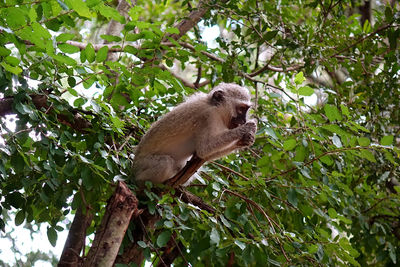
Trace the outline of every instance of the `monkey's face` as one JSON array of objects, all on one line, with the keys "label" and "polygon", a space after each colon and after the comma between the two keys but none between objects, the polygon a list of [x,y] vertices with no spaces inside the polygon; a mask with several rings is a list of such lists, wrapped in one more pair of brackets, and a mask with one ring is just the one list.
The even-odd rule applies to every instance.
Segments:
[{"label": "monkey's face", "polygon": [[226,124],[229,129],[233,129],[247,122],[247,113],[251,105],[249,92],[246,88],[239,86],[235,84],[228,84],[222,83],[211,92],[210,93],[210,101],[211,105],[218,107],[218,111],[221,115]]},{"label": "monkey's face", "polygon": [[247,104],[242,104],[244,103],[237,105],[233,108],[235,109],[234,114],[231,119],[230,123],[228,127],[229,129],[233,129],[247,122],[247,112],[250,106]]}]

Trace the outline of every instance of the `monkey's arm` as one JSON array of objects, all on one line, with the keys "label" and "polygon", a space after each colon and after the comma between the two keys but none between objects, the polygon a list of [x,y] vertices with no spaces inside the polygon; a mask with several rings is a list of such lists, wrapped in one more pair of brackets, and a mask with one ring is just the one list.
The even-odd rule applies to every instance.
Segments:
[{"label": "monkey's arm", "polygon": [[196,152],[199,157],[203,159],[208,160],[215,158],[220,157],[227,154],[235,149],[239,147],[247,146],[254,142],[254,135],[256,131],[256,125],[254,121],[250,121],[245,124],[238,127],[230,130],[226,130],[219,134],[215,135],[208,133],[207,135],[203,130],[203,133],[200,133],[196,142]]},{"label": "monkey's arm", "polygon": [[251,132],[243,135],[241,139],[220,151],[214,153],[208,156],[207,161],[217,159],[229,154],[235,150],[241,148],[249,147],[250,146],[254,143],[255,139],[255,132]]}]

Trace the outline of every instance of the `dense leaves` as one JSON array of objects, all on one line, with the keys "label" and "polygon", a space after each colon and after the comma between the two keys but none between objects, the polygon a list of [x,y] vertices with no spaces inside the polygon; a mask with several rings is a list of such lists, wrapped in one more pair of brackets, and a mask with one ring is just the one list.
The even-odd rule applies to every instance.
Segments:
[{"label": "dense leaves", "polygon": [[[9,0],[0,4],[0,209],[0,227],[48,222],[47,238],[54,247],[59,232],[66,229],[64,218],[80,207],[86,207],[96,214],[87,234],[92,234],[100,221],[116,180],[125,179],[135,189],[130,169],[135,145],[151,123],[190,94],[207,90],[220,82],[235,82],[251,89],[254,100],[254,117],[258,118],[257,140],[253,147],[208,164],[200,174],[201,178],[187,189],[217,210],[214,214],[181,201],[171,193],[160,197],[149,191],[141,202],[151,213],[160,215],[161,219],[139,244],[147,260],[158,262],[162,251],[171,243],[183,245],[173,265],[211,266],[278,265],[396,265],[400,260],[400,194],[399,169],[400,95],[399,4],[393,1],[139,1],[123,10],[118,10],[115,1],[39,1]],[[199,24],[184,32],[180,23],[192,12],[208,9]],[[212,28],[220,36],[210,41],[205,33]],[[122,25],[117,33],[109,30],[112,20]],[[125,244],[132,242],[133,225],[127,233]]]}]

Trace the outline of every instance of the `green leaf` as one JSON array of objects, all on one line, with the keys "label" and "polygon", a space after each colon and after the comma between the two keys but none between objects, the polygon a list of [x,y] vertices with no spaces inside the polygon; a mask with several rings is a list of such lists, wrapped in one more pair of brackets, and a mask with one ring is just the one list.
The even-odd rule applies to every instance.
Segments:
[{"label": "green leaf", "polygon": [[4,47],[1,47],[0,45],[0,56],[7,56],[12,53],[11,52],[9,49],[8,49]]},{"label": "green leaf", "polygon": [[101,4],[101,5],[98,9],[101,15],[106,16],[104,17],[110,18],[123,24],[125,23],[125,18],[119,13],[117,9],[107,6],[108,5]]},{"label": "green leaf", "polygon": [[122,40],[121,37],[110,35],[100,35],[100,37],[108,42],[120,42]]},{"label": "green leaf", "polygon": [[331,156],[327,155],[324,156],[319,159],[322,163],[323,163],[329,166],[333,165],[334,161],[332,160]]},{"label": "green leaf", "polygon": [[143,241],[138,241],[137,244],[142,248],[146,248],[147,246],[147,244]]},{"label": "green leaf", "polygon": [[86,102],[87,100],[83,98],[77,98],[73,103],[75,107],[79,107],[83,106]]},{"label": "green leaf", "polygon": [[244,250],[246,248],[246,244],[238,240],[235,240],[234,243],[242,250]]},{"label": "green leaf", "polygon": [[9,27],[12,29],[20,27],[26,24],[25,17],[24,13],[23,13],[21,8],[13,7],[11,7],[6,10],[4,17],[2,16],[6,21]]},{"label": "green leaf", "polygon": [[65,0],[66,4],[79,14],[78,15],[83,17],[90,18],[92,17],[92,15],[86,3],[82,0]]},{"label": "green leaf", "polygon": [[371,151],[365,149],[360,151],[360,155],[361,157],[366,159],[370,161],[375,163],[376,161],[375,157],[374,156]]},{"label": "green leaf", "polygon": [[166,28],[165,32],[172,34],[179,34],[180,32],[177,28],[171,27],[167,27],[169,28]]},{"label": "green leaf", "polygon": [[316,244],[312,244],[314,245],[309,246],[308,251],[310,254],[313,254],[317,252],[318,250],[318,245]]},{"label": "green leaf", "polygon": [[40,24],[36,22],[33,22],[31,26],[33,30],[36,37],[43,37],[45,39],[50,39],[52,37],[48,30],[45,28]]},{"label": "green leaf", "polygon": [[289,203],[290,203],[295,207],[297,207],[298,201],[297,197],[297,193],[295,189],[291,188],[288,191],[287,200],[288,198]]},{"label": "green leaf", "polygon": [[94,62],[95,58],[95,51],[93,45],[90,43],[89,43],[84,50],[85,52],[86,58],[90,63]]},{"label": "green leaf", "polygon": [[290,140],[286,140],[283,145],[283,149],[287,151],[294,149],[296,145],[296,140],[294,139],[288,139]]},{"label": "green leaf", "polygon": [[14,67],[19,65],[20,61],[18,58],[11,56],[7,56],[5,59],[7,63],[8,63],[13,66],[14,66]]},{"label": "green leaf", "polygon": [[[74,77],[70,76],[67,78],[67,79],[69,86],[74,87],[75,87],[76,83],[76,81]],[[72,95],[77,96],[79,95],[77,94],[75,90],[75,94]]]},{"label": "green leaf", "polygon": [[25,211],[21,210],[16,214],[15,219],[15,225],[18,226],[22,224],[24,222],[25,218]]},{"label": "green leaf", "polygon": [[76,35],[68,33],[62,33],[56,37],[56,41],[62,43],[63,43],[69,40],[72,40]]},{"label": "green leaf", "polygon": [[47,230],[47,236],[49,241],[53,247],[55,247],[57,242],[57,234],[56,230],[52,227],[48,227]]},{"label": "green leaf", "polygon": [[329,208],[328,211],[329,217],[333,218],[334,220],[337,216],[337,213],[335,209],[331,208]]},{"label": "green leaf", "polygon": [[73,59],[67,56],[59,54],[51,56],[56,60],[62,63],[64,63],[71,66],[75,66],[76,65],[76,61]]},{"label": "green leaf", "polygon": [[0,65],[4,67],[5,70],[12,73],[16,75],[20,74],[22,71],[22,69],[20,67],[16,66],[15,67],[8,64],[4,62],[1,62]]},{"label": "green leaf", "polygon": [[380,140],[380,144],[384,146],[389,146],[393,144],[394,137],[392,136],[385,136]]},{"label": "green leaf", "polygon": [[96,62],[103,62],[107,59],[108,51],[108,46],[104,46],[102,47],[98,50],[96,58]]},{"label": "green leaf", "polygon": [[306,86],[302,86],[304,87],[300,87],[298,91],[298,93],[299,95],[310,96],[314,93],[314,89],[310,88],[312,87]]},{"label": "green leaf", "polygon": [[357,139],[360,146],[369,146],[370,144],[370,139],[365,137],[360,137]]},{"label": "green leaf", "polygon": [[220,236],[218,231],[214,228],[213,227],[210,234],[210,238],[211,244],[216,244],[218,247],[220,240]]},{"label": "green leaf", "polygon": [[294,82],[295,82],[295,84],[299,85],[301,84],[306,80],[304,76],[303,72],[298,72],[300,73],[296,74]]},{"label": "green leaf", "polygon": [[6,196],[6,200],[8,203],[10,205],[17,209],[23,207],[25,203],[25,200],[23,196],[20,192],[13,192]]},{"label": "green leaf", "polygon": [[167,244],[170,239],[172,233],[169,231],[164,231],[157,237],[157,241],[156,242],[158,247],[163,247]]},{"label": "green leaf", "polygon": [[343,114],[347,117],[350,117],[350,113],[348,107],[342,104],[340,105],[342,113]]},{"label": "green leaf", "polygon": [[72,54],[72,53],[76,53],[80,51],[81,50],[77,47],[66,43],[60,43],[62,44],[58,44],[58,47],[62,52]]},{"label": "green leaf", "polygon": [[278,30],[272,30],[274,31],[269,31],[264,35],[263,40],[264,41],[269,41],[273,39],[277,34],[278,32]]},{"label": "green leaf", "polygon": [[327,103],[324,107],[325,114],[331,122],[332,122],[336,120],[341,121],[342,119],[342,117],[339,111],[336,106],[328,104]]},{"label": "green leaf", "polygon": [[130,9],[128,13],[130,16],[132,20],[133,21],[137,21],[140,15],[143,11],[143,8],[141,6],[137,5],[134,6],[134,7]]}]

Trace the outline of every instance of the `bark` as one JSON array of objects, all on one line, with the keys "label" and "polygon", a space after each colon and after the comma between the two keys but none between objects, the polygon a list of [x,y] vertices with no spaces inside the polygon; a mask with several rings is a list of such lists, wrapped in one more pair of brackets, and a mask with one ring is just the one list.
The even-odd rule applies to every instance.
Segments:
[{"label": "bark", "polygon": [[93,216],[88,210],[85,215],[84,213],[83,215],[82,208],[78,208],[75,215],[73,222],[72,222],[64,248],[57,267],[66,267],[81,266],[82,261],[79,255],[83,248],[86,235],[86,229],[90,226]]},{"label": "bark", "polygon": [[146,234],[148,230],[154,227],[154,224],[161,218],[155,214],[150,214],[146,208],[142,213],[131,222],[135,225],[134,237],[133,235],[134,240],[124,251],[123,253],[116,258],[116,263],[121,263],[125,264],[134,263],[140,266],[144,259],[143,251],[141,247],[136,243],[139,241],[145,241],[147,238]]},{"label": "bark", "polygon": [[188,161],[184,168],[179,171],[175,176],[170,179],[166,181],[166,184],[172,186],[172,187],[176,187],[183,184],[187,182],[192,175],[206,162],[202,159],[197,156],[198,155],[193,155],[190,161]]},{"label": "bark", "polygon": [[371,1],[365,1],[364,4],[359,7],[359,8],[361,15],[361,26],[365,26],[364,25],[367,20],[372,24],[371,17],[372,19],[371,8]]},{"label": "bark", "polygon": [[175,196],[180,198],[183,202],[192,204],[193,205],[198,207],[203,210],[205,210],[210,213],[213,214],[217,213],[216,212],[216,210],[212,207],[207,204],[199,197],[189,192],[179,188],[178,189],[177,187]]},{"label": "bark", "polygon": [[175,34],[169,35],[167,36],[175,40],[179,39],[198,23],[210,8],[209,1],[200,1],[196,9],[191,12],[186,18],[174,26],[176,28],[179,30],[179,34]]},{"label": "bark", "polygon": [[[109,24],[105,34],[107,35],[120,36],[120,34],[124,27],[124,26],[125,25],[118,22],[119,21],[111,20]],[[117,7],[117,11],[123,16],[124,16],[125,20],[128,20],[129,16],[128,11],[130,7],[127,1],[125,0],[119,0],[118,6]],[[110,61],[115,61],[118,59],[118,55],[117,55],[113,53],[108,53],[107,60]],[[136,0],[132,2],[133,6],[136,2]],[[104,43],[105,45],[109,42],[105,41]]]},{"label": "bark", "polygon": [[84,262],[83,266],[93,267],[94,266],[103,266],[101,267],[113,266],[116,257],[126,231],[128,227],[132,216],[138,216],[140,212],[137,207],[138,201],[123,181],[118,183],[117,187],[107,205],[106,210],[99,228],[96,233],[92,246]]}]

